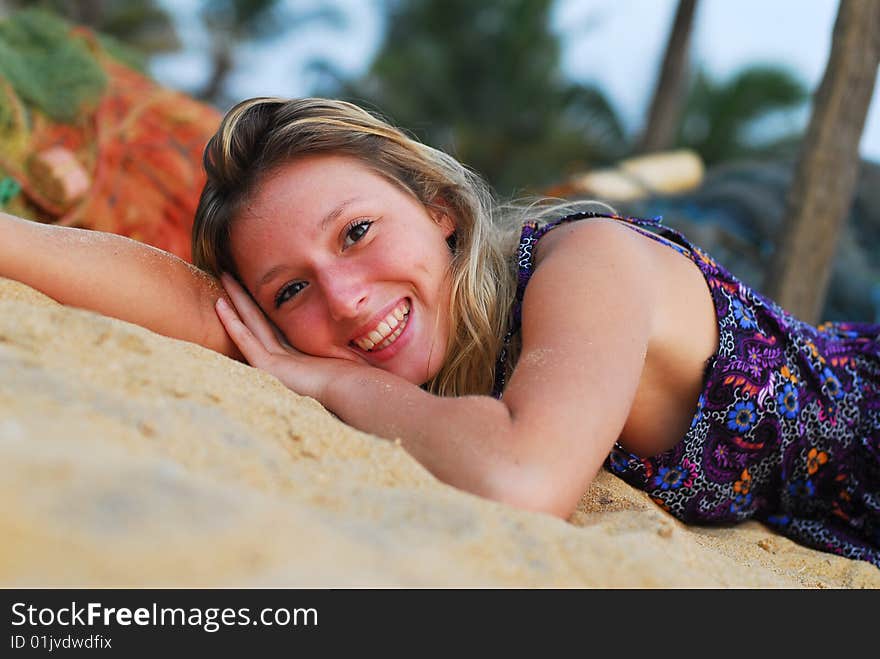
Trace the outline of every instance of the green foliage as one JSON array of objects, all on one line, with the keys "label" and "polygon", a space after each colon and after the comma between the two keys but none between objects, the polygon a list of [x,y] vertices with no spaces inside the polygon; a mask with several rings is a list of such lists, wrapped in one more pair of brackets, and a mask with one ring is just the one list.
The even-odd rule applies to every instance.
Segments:
[{"label": "green foliage", "polygon": [[96,36],[102,49],[117,61],[145,75],[149,75],[147,69],[148,56],[144,53],[129,47],[118,39],[112,36],[98,33]]},{"label": "green foliage", "polygon": [[623,129],[612,107],[599,89],[569,84],[560,72],[560,43],[548,26],[552,0],[411,0],[391,2],[385,43],[366,76],[354,82],[338,84],[321,92],[341,96],[376,107],[397,124],[413,131],[421,140],[451,153],[486,177],[505,196],[525,188],[557,182],[569,168],[582,168],[609,161],[623,152]]},{"label": "green foliage", "polygon": [[60,19],[39,9],[19,12],[0,22],[0,75],[8,81],[23,100],[36,106],[57,121],[72,121],[84,107],[97,101],[106,86],[106,77],[83,41],[69,36],[70,25]]},{"label": "green foliage", "polygon": [[686,105],[679,135],[679,144],[694,149],[700,153],[706,163],[710,164],[760,153],[765,155],[775,147],[784,148],[796,137],[796,131],[790,127],[782,133],[756,142],[748,138],[748,131],[759,121],[776,112],[793,110],[803,106],[807,98],[807,92],[803,84],[787,70],[769,66],[755,66],[744,69],[727,81],[721,82],[712,79],[704,72],[699,72],[695,78]]},{"label": "green foliage", "polygon": [[129,53],[123,53],[122,57],[130,57],[131,50],[148,55],[178,50],[181,44],[174,28],[173,21],[166,11],[153,0],[116,0],[112,2],[103,2],[102,6],[104,10],[91,26],[103,34],[111,36],[118,43],[128,44]]},{"label": "green foliage", "polygon": [[215,0],[208,2],[204,2],[201,11],[202,16],[207,26],[213,31],[223,33],[227,36],[237,40],[247,38],[265,38],[273,35],[283,29],[273,12],[278,4],[277,0]]},{"label": "green foliage", "polygon": [[115,40],[108,44],[113,57],[140,70],[145,70],[146,57],[156,53],[177,50],[181,46],[169,14],[154,0],[5,0],[10,6],[18,8],[40,9],[66,20],[72,24],[86,26],[104,35],[110,35]]}]

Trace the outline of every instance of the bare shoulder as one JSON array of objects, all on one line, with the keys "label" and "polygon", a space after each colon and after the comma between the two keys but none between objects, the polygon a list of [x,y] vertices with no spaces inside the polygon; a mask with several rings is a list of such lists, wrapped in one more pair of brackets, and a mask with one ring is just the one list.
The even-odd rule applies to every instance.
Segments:
[{"label": "bare shoulder", "polygon": [[644,285],[653,265],[644,245],[627,234],[635,233],[609,222],[590,221],[557,227],[540,240],[535,269],[526,290],[522,310],[522,350],[503,397],[523,436],[533,438],[534,461],[542,465],[553,483],[554,501],[547,507],[571,511],[627,423],[654,330],[654,305],[650,287]]},{"label": "bare shoulder", "polygon": [[535,253],[535,268],[525,293],[522,312],[523,351],[551,347],[574,366],[592,350],[616,346],[626,355],[616,355],[622,368],[631,361],[634,368],[640,363],[654,334],[657,310],[662,300],[658,301],[654,284],[660,275],[647,238],[613,220],[593,218],[556,227],[541,239]]},{"label": "bare shoulder", "polygon": [[533,459],[552,486],[548,510],[571,511],[616,441],[644,456],[657,453],[682,436],[681,429],[692,415],[702,377],[704,362],[714,346],[714,312],[709,290],[698,266],[688,257],[616,221],[605,219],[589,219],[557,227],[540,239],[535,254],[535,268],[523,298],[521,334],[523,349],[502,397]]},{"label": "bare shoulder", "polygon": [[543,237],[536,247],[535,256],[536,271],[548,262],[554,264],[554,270],[569,269],[584,276],[589,270],[591,279],[601,278],[603,272],[612,275],[604,283],[612,290],[636,300],[651,309],[653,335],[669,334],[670,327],[692,324],[701,327],[714,326],[715,320],[714,309],[703,274],[694,260],[678,251],[675,244],[660,235],[649,237],[618,220],[606,218],[591,218],[557,227]]},{"label": "bare shoulder", "polygon": [[[536,253],[536,269],[530,287],[536,284],[532,308],[545,318],[553,314],[546,309],[561,303],[550,299],[565,290],[570,301],[568,317],[577,321],[581,337],[596,337],[613,356],[606,369],[631,384],[634,371],[639,368],[637,385],[618,441],[637,454],[652,455],[670,447],[684,434],[702,385],[706,360],[717,350],[718,332],[714,304],[703,273],[693,259],[662,243],[614,220],[599,220],[560,225],[540,240],[548,240]],[[641,364],[634,362],[632,349],[645,350]],[[558,328],[536,327],[537,334],[556,332]],[[576,364],[582,355],[572,351],[571,363]],[[524,327],[529,308],[524,304]]]},{"label": "bare shoulder", "polygon": [[669,288],[661,282],[670,275],[656,251],[671,252],[678,258],[683,258],[679,254],[615,220],[604,218],[591,218],[558,226],[541,238],[535,250],[535,270],[526,293],[531,289],[534,305],[541,306],[537,298],[557,297],[562,290],[566,291],[565,304],[583,307],[586,314],[605,318],[612,309],[617,313],[646,319],[649,336],[653,335],[657,308],[664,298],[659,293]]},{"label": "bare shoulder", "polygon": [[644,252],[641,259],[632,265],[639,267],[646,266],[648,254],[644,242],[650,239],[627,227],[622,225],[620,221],[607,218],[590,218],[558,226],[544,236],[537,245],[535,255],[536,267],[545,259],[555,254],[570,255],[580,253],[605,253],[612,258],[618,249],[621,253],[619,257],[634,256],[640,251]]}]

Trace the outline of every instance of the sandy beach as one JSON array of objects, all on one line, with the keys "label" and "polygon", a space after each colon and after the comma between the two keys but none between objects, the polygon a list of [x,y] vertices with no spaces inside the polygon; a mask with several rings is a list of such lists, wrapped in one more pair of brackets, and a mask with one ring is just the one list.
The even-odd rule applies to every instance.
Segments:
[{"label": "sandy beach", "polygon": [[880,588],[880,571],[874,566],[801,547],[754,521],[732,528],[684,527],[640,492],[602,471],[569,521],[517,510],[472,496],[437,481],[394,442],[361,433],[340,422],[313,400],[292,393],[271,376],[189,343],[168,339],[133,325],[60,305],[18,283],[0,279],[0,552],[0,584],[7,586],[379,586],[672,588],[677,587]]}]

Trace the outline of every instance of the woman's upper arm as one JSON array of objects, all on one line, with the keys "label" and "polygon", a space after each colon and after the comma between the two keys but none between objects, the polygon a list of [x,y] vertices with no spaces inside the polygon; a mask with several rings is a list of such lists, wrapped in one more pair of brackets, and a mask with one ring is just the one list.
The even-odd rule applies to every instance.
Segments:
[{"label": "woman's upper arm", "polygon": [[511,413],[521,465],[528,465],[528,482],[536,483],[539,490],[522,493],[526,498],[546,497],[541,507],[566,517],[572,511],[622,431],[637,390],[653,328],[654,304],[651,293],[652,272],[650,254],[636,233],[609,221],[587,221],[557,228],[541,242],[553,237],[539,253],[539,260],[525,293],[522,321],[522,352],[502,398]]},{"label": "woman's upper arm", "polygon": [[85,309],[140,325],[160,334],[197,343],[233,357],[241,358],[239,351],[227,335],[214,310],[214,301],[225,293],[217,280],[176,256],[126,237],[110,233],[39,223],[0,213],[0,276],[11,278],[31,286],[63,304]]}]

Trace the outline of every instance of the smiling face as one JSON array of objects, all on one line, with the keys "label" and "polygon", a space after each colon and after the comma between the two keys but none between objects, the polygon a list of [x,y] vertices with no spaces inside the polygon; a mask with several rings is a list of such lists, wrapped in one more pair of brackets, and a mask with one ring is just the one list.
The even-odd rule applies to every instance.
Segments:
[{"label": "smiling face", "polygon": [[333,155],[310,155],[280,167],[260,185],[237,215],[231,231],[231,252],[242,283],[295,349],[312,355],[339,358],[366,363],[394,373],[417,385],[435,376],[445,360],[449,326],[450,285],[449,273],[452,256],[446,240],[454,231],[453,221],[445,214],[431,212],[413,196],[352,157]]}]

